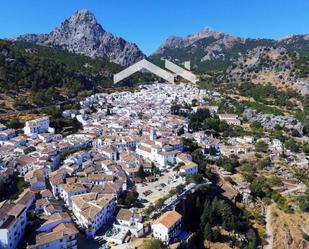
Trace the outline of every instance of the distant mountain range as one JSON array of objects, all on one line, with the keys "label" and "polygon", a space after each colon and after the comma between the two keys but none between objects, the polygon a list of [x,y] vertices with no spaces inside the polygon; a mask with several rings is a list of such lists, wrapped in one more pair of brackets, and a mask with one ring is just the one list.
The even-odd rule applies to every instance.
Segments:
[{"label": "distant mountain range", "polygon": [[21,41],[62,48],[74,53],[81,54],[92,57],[107,57],[112,62],[114,62],[123,66],[128,66],[146,57],[137,46],[136,44],[131,43],[104,30],[100,24],[97,21],[93,13],[87,10],[83,9],[73,13],[75,14],[63,22],[51,32],[47,34],[25,34],[11,40],[14,41]]},{"label": "distant mountain range", "polygon": [[[299,51],[309,53],[309,35],[291,35],[279,40],[269,39],[262,39],[243,38],[216,31],[208,27],[200,31],[183,37],[170,36],[149,59],[155,60],[168,59],[181,63],[190,60],[193,68],[202,71],[226,69],[233,61],[256,47],[267,46],[283,47],[291,51]],[[131,43],[104,30],[90,11],[83,9],[76,12],[69,18],[48,34],[26,34],[10,40],[34,43],[40,45],[62,48],[74,53],[81,54],[92,57],[100,57],[107,58],[112,62],[125,66],[130,65],[146,57],[136,44]]]},{"label": "distant mountain range", "polygon": [[[48,59],[55,60],[55,71],[58,65],[60,57],[61,67],[70,68],[70,73],[66,73],[68,83],[73,80],[80,82],[92,82],[83,85],[82,90],[95,82],[100,85],[105,84],[105,79],[111,81],[112,73],[116,68],[115,63],[121,66],[128,66],[146,57],[136,44],[131,43],[104,30],[90,11],[82,9],[76,12],[69,18],[48,34],[27,34],[9,39],[11,43],[0,47],[0,55],[3,59],[3,64],[0,63],[0,89],[21,89],[25,88],[39,89],[38,85],[45,85],[40,80],[41,76],[36,70],[34,73],[35,77],[30,73],[33,67],[40,67],[43,65],[37,63],[36,58],[45,62],[47,50]],[[216,76],[215,82],[242,82],[247,81],[266,84],[270,83],[285,89],[294,88],[301,92],[309,92],[309,72],[308,68],[309,56],[309,35],[291,35],[277,40],[273,39],[263,39],[243,38],[216,31],[208,27],[198,32],[182,37],[170,36],[149,59],[158,64],[162,64],[163,59],[168,59],[178,64],[182,64],[186,61],[190,61],[192,70],[201,75],[215,72]],[[74,60],[73,54],[88,57],[78,57],[79,65],[72,67]],[[51,88],[56,84],[51,76],[47,82]],[[16,67],[23,73],[17,75],[14,71]],[[64,51],[71,53],[66,61]],[[96,66],[103,63],[105,67],[101,70]],[[18,54],[23,54],[23,60],[18,60]],[[79,76],[89,74],[84,78]],[[36,47],[31,50],[31,45]],[[89,76],[90,67],[92,71]],[[11,86],[6,84],[12,82]]]}]

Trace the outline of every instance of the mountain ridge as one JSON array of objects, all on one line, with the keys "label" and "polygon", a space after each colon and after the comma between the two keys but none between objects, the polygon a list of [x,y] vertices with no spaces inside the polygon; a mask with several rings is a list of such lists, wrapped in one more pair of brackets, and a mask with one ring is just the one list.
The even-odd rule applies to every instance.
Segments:
[{"label": "mountain ridge", "polygon": [[[236,59],[241,55],[258,46],[285,46],[283,47],[309,51],[309,34],[295,34],[285,36],[279,39],[261,38],[245,38],[238,36],[215,30],[207,26],[199,31],[185,36],[169,36],[149,58],[152,59],[169,59],[182,62],[186,60],[192,61],[193,69],[209,67],[210,62],[215,62],[215,64],[220,64],[222,68],[227,68],[230,61]],[[65,20],[51,32],[44,34],[24,34],[9,40],[28,42],[41,45],[59,47],[78,54],[82,54],[93,58],[98,57],[108,58],[112,62],[119,64],[123,66],[128,66],[147,57],[138,47],[135,43],[128,42],[122,38],[118,37],[107,31],[98,23],[93,13],[86,9],[82,9],[75,12],[72,16]]]},{"label": "mountain ridge", "polygon": [[264,46],[270,47],[275,46],[283,47],[291,51],[299,51],[309,53],[309,34],[297,35],[291,35],[279,39],[257,38],[244,38],[217,31],[207,27],[200,31],[183,37],[173,36],[168,37],[150,57],[154,60],[169,59],[181,63],[189,59],[194,69],[201,71],[216,69],[223,70],[227,69],[231,61],[235,60],[249,51],[257,47]]},{"label": "mountain ridge", "polygon": [[216,39],[221,36],[229,37],[229,38],[243,42],[247,40],[271,40],[279,42],[287,41],[296,38],[302,38],[309,41],[309,33],[307,34],[290,34],[277,39],[273,38],[268,38],[262,37],[258,38],[244,37],[239,36],[230,34],[225,32],[218,31],[208,26],[203,27],[201,30],[184,36],[180,36],[172,35],[166,38],[165,40],[160,46],[152,55],[156,54],[161,51],[159,50],[162,48],[166,45],[171,45],[171,42],[176,41],[180,41],[187,45],[184,46],[190,45],[195,42],[205,38],[213,36]]},{"label": "mountain ridge", "polygon": [[70,17],[64,21],[62,23],[49,33],[45,34],[24,34],[10,40],[17,41],[28,42],[42,45],[58,47],[62,48],[74,53],[81,54],[92,57],[106,57],[112,62],[119,64],[123,66],[128,66],[146,57],[145,56],[136,44],[127,41],[120,37],[115,36],[111,33],[106,31],[97,21],[93,13],[86,9],[82,9],[77,11]]}]

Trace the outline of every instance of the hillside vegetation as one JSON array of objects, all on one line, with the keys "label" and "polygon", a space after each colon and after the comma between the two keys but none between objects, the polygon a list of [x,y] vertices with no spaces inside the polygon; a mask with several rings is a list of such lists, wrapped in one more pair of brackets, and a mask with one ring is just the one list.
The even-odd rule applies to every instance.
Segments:
[{"label": "hillside vegetation", "polygon": [[[36,45],[28,43],[12,42],[0,40],[0,93],[1,91],[0,100],[8,102],[13,100],[13,107],[19,107],[33,105],[37,106],[46,105],[57,102],[80,95],[87,95],[87,92],[96,91],[103,91],[107,88],[114,87],[112,80],[113,74],[120,71],[123,67],[110,62],[106,58],[95,59],[82,55],[74,54],[62,49]],[[120,86],[131,86],[133,82],[146,81],[152,77],[148,74],[137,74],[120,84]]]}]

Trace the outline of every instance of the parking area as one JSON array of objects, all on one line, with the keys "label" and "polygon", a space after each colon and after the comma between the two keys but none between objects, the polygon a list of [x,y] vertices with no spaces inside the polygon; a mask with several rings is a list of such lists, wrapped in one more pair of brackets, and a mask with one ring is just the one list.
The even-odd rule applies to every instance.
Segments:
[{"label": "parking area", "polygon": [[136,188],[138,193],[139,193],[139,198],[144,200],[144,204],[146,208],[147,207],[151,204],[153,204],[159,199],[167,195],[171,189],[176,187],[177,186],[182,183],[182,181],[181,177],[177,178],[175,178],[176,172],[170,170],[166,172],[163,172],[161,176],[159,177],[157,181],[153,182],[136,184]]}]

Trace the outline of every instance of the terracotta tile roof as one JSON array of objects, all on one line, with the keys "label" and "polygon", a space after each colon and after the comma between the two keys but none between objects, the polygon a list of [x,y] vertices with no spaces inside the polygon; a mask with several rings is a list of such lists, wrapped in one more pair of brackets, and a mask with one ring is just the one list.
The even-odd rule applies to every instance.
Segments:
[{"label": "terracotta tile roof", "polygon": [[63,175],[62,174],[58,174],[56,175],[50,176],[50,177],[49,179],[51,184],[54,185],[59,185],[63,183],[64,183]]},{"label": "terracotta tile roof", "polygon": [[114,176],[113,175],[101,174],[92,174],[88,176],[88,178],[91,182],[91,180],[96,181],[112,181],[114,180]]},{"label": "terracotta tile roof", "polygon": [[15,206],[14,204],[8,212],[8,214],[14,216],[14,217],[18,217],[25,209],[26,208],[25,205],[21,204],[15,204]]},{"label": "terracotta tile roof", "polygon": [[64,191],[68,193],[75,192],[73,193],[82,191],[86,190],[86,189],[83,184],[75,183],[67,183],[69,184],[65,184],[63,187]]},{"label": "terracotta tile roof", "polygon": [[75,227],[73,223],[61,223],[52,230],[52,232],[42,233],[37,235],[36,238],[36,244],[34,245],[29,246],[29,248],[35,248],[41,245],[42,245],[55,241],[62,239],[65,237],[69,236],[76,235],[79,233],[77,229]]},{"label": "terracotta tile roof", "polygon": [[72,200],[75,205],[81,210],[81,215],[88,219],[92,220],[111,200],[112,202],[112,197],[107,195],[96,193],[87,193],[89,194],[84,194],[72,197]]},{"label": "terracotta tile roof", "polygon": [[128,209],[121,208],[118,213],[116,217],[116,219],[121,220],[129,221],[130,220],[132,216],[132,212]]},{"label": "terracotta tile roof", "polygon": [[23,155],[19,156],[16,160],[17,163],[23,166],[25,165],[34,163],[36,160],[36,159],[27,155]]},{"label": "terracotta tile roof", "polygon": [[14,202],[17,204],[20,204],[27,205],[31,199],[35,196],[35,192],[30,189],[31,188],[28,188],[26,189],[20,194],[18,199]]},{"label": "terracotta tile roof", "polygon": [[139,150],[147,151],[145,152],[151,153],[151,149],[147,147],[140,145],[138,147]]},{"label": "terracotta tile roof", "polygon": [[9,210],[13,207],[13,204],[12,204],[7,201],[4,201],[0,203],[0,220],[1,220],[7,215]]},{"label": "terracotta tile roof", "polygon": [[40,199],[35,202],[36,207],[43,206],[47,206],[49,203],[50,202],[46,199]]},{"label": "terracotta tile roof", "polygon": [[189,169],[194,168],[199,166],[195,163],[191,161],[185,161],[185,165],[180,168],[185,169]]},{"label": "terracotta tile roof", "polygon": [[45,190],[41,190],[40,193],[43,199],[44,198],[49,198],[53,196],[52,192],[48,189],[43,189]]},{"label": "terracotta tile roof", "polygon": [[76,178],[74,177],[68,177],[67,179],[66,177],[66,182],[67,184],[71,184],[76,182]]},{"label": "terracotta tile roof", "polygon": [[167,211],[167,212],[160,216],[154,223],[155,224],[161,224],[167,228],[169,228],[173,226],[176,222],[182,218],[182,215],[175,211]]},{"label": "terracotta tile roof", "polygon": [[59,212],[55,213],[49,216],[45,217],[46,218],[46,222],[45,220],[44,224],[48,224],[58,220],[66,219],[70,219],[70,215],[66,213],[57,213]]}]

